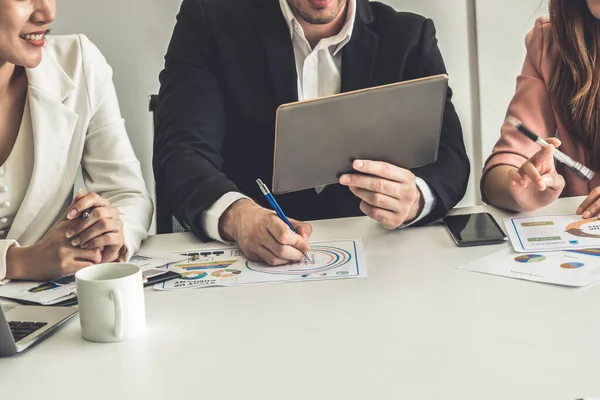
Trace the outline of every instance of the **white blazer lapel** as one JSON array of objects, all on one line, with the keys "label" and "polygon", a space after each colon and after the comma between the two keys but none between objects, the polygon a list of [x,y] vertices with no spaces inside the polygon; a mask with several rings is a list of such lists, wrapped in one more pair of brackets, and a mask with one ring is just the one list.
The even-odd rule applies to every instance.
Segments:
[{"label": "white blazer lapel", "polygon": [[63,172],[72,136],[79,117],[63,103],[74,90],[74,83],[48,52],[44,50],[42,63],[37,68],[26,71],[29,80],[28,97],[30,108],[33,133],[34,151],[34,167],[28,190],[9,233],[9,237],[17,239],[22,235],[47,202],[64,201],[54,198],[55,191],[63,178]]}]

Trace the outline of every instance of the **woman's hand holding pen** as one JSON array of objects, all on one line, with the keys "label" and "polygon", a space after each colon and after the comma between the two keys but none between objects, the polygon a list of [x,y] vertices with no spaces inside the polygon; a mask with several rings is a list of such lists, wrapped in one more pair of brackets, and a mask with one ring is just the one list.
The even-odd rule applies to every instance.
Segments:
[{"label": "woman's hand holding pen", "polygon": [[547,141],[551,146],[543,148],[527,161],[518,169],[508,167],[508,184],[510,193],[522,211],[528,211],[538,209],[551,203],[558,198],[565,185],[564,178],[556,172],[552,151],[554,147],[558,148],[561,144],[560,140],[550,137]]},{"label": "woman's hand holding pen", "polygon": [[[102,262],[102,255],[100,249],[84,249],[72,246],[70,240],[66,238],[66,234],[72,224],[65,214],[64,218],[56,223],[39,242],[27,247],[10,247],[7,254],[7,278],[12,279],[35,280],[41,281],[55,279],[72,274],[82,268]],[[85,196],[80,190],[73,200],[73,204]]]},{"label": "woman's hand holding pen", "polygon": [[102,255],[99,249],[84,249],[77,247],[73,247],[65,236],[67,231],[71,225],[69,221],[61,220],[52,227],[40,241],[31,246],[25,247],[11,247],[7,254],[7,279],[35,280],[42,281],[55,279],[72,274],[82,268],[102,262]]},{"label": "woman's hand holding pen", "polygon": [[[100,249],[102,256],[101,262],[110,262],[118,260],[123,253],[125,242],[123,230],[123,223],[120,218],[119,212],[117,208],[110,205],[109,201],[100,196],[95,193],[90,193],[75,201],[69,208],[66,215],[67,220],[72,221],[70,227],[65,234],[70,241],[72,246],[84,249]],[[88,219],[80,218],[84,212],[91,209]]]},{"label": "woman's hand holding pen", "polygon": [[220,222],[221,235],[225,240],[236,241],[245,256],[252,260],[266,262],[271,265],[281,265],[304,258],[304,253],[309,251],[308,239],[312,233],[311,225],[290,219],[296,233],[272,211],[266,209],[247,199],[243,199],[235,202],[222,216]]}]

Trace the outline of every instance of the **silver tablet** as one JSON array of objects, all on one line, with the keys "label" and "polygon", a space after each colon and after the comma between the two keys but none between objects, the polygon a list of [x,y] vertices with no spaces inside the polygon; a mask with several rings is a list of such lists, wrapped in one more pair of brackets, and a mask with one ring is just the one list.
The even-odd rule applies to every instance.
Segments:
[{"label": "silver tablet", "polygon": [[408,169],[430,164],[436,162],[448,85],[448,75],[439,75],[431,77],[385,85],[321,98],[282,105],[277,110],[272,189],[276,195],[336,183],[341,174],[351,172],[353,159],[384,161]]}]

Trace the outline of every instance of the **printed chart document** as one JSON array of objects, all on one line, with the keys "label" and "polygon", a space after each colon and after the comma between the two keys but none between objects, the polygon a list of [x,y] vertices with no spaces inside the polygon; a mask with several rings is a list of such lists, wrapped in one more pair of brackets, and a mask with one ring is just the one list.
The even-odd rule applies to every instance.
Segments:
[{"label": "printed chart document", "polygon": [[[19,281],[11,281],[4,285],[0,286],[0,297],[8,298],[14,300],[34,303],[44,305],[52,305],[76,298],[76,285],[74,275],[70,275],[53,281],[43,282]],[[170,263],[178,262],[186,259],[188,257],[177,254],[173,254],[168,252],[146,251],[142,251],[132,256],[129,262],[138,265],[144,271],[149,271],[153,269],[165,267]],[[167,273],[167,268],[163,270]]]},{"label": "printed chart document", "polygon": [[543,216],[505,219],[508,235],[515,251],[520,252],[529,252],[533,251],[540,252],[562,250],[594,248],[600,248],[600,222],[597,218],[583,219],[577,215],[558,215],[554,216]]},{"label": "printed chart document", "polygon": [[11,281],[0,287],[0,297],[45,305],[53,305],[76,297],[76,287],[74,275],[70,275],[53,281],[43,282],[19,281]]},{"label": "printed chart document", "polygon": [[181,252],[187,256],[187,261],[170,265],[169,269],[181,273],[182,278],[158,284],[153,287],[158,290],[173,290],[219,286],[237,286],[251,284],[283,282],[297,282],[302,281],[367,277],[367,268],[362,243],[360,239],[354,240],[328,241],[311,243],[310,254],[315,262],[313,263],[305,259],[284,266],[272,267],[262,263],[250,261],[243,257],[239,248],[231,247],[226,247],[204,250]]},{"label": "printed chart document", "polygon": [[584,287],[600,281],[600,249],[590,249],[550,252],[534,252],[526,254],[516,252],[509,248],[472,262],[458,268],[465,270],[525,280],[572,287]]},{"label": "printed chart document", "polygon": [[142,250],[131,257],[129,262],[138,265],[143,271],[147,271],[152,269],[166,267],[167,265],[185,260],[188,257],[177,254],[173,254],[169,252],[157,251],[146,251]]}]

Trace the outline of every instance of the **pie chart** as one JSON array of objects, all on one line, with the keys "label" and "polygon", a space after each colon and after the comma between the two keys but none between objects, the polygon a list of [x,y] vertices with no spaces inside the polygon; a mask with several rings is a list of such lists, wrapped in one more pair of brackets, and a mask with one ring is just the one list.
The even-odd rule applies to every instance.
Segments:
[{"label": "pie chart", "polygon": [[561,268],[566,269],[576,269],[584,267],[584,264],[579,262],[567,262],[569,263],[565,263],[561,264]]},{"label": "pie chart", "polygon": [[544,261],[546,258],[545,256],[538,254],[529,254],[525,255],[519,256],[515,258],[515,261],[521,263],[535,263]]},{"label": "pie chart", "polygon": [[200,280],[206,277],[207,273],[203,271],[187,271],[189,272],[185,272],[181,273],[182,277],[181,279],[188,280]]},{"label": "pie chart", "polygon": [[232,269],[221,269],[215,271],[211,273],[211,276],[218,278],[231,278],[236,276],[242,273],[240,270]]}]

